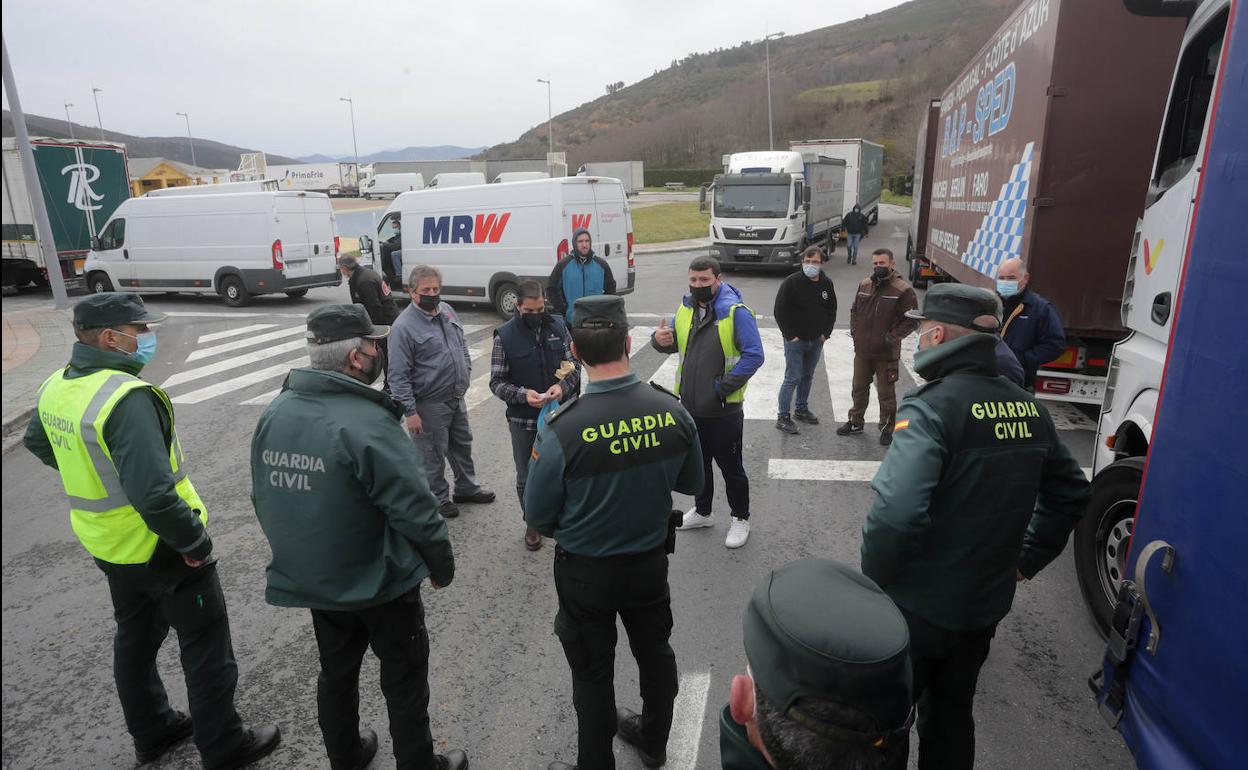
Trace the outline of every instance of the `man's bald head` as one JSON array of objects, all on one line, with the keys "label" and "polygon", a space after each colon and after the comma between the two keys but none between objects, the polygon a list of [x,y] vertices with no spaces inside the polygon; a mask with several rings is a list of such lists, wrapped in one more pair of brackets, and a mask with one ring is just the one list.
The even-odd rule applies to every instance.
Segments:
[{"label": "man's bald head", "polygon": [[1021,289],[1025,284],[1029,276],[1025,262],[1019,257],[1009,259],[1002,263],[997,272],[997,278],[1007,280],[1018,280]]}]

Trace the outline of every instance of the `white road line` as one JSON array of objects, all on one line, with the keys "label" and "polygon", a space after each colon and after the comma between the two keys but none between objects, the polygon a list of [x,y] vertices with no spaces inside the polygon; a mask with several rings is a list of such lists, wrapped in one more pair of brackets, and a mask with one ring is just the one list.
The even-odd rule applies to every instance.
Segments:
[{"label": "white road line", "polygon": [[266,406],[281,393],[281,389],[279,388],[260,395],[253,398],[242,401],[239,405],[260,406]]},{"label": "white road line", "polygon": [[257,318],[261,317],[270,318],[306,318],[307,313],[283,313],[261,312],[210,312],[188,311],[167,311],[162,314],[171,317],[206,318]]},{"label": "white road line", "polygon": [[764,351],[764,365],[750,378],[743,407],[745,419],[764,420],[775,421],[778,410],[778,395],[782,385],[785,371],[784,340],[778,328],[761,328],[759,331]]},{"label": "white road line", "polygon": [[880,461],[819,460],[772,458],[768,462],[768,478],[780,480],[837,481],[871,481],[880,465]]},{"label": "white road line", "polygon": [[308,366],[310,362],[306,355],[297,359],[258,370],[253,371],[238,377],[220,382],[204,388],[171,398],[173,403],[182,404],[195,404],[277,377],[284,377],[291,369]]},{"label": "white road line", "polygon": [[306,326],[301,325],[281,329],[245,339],[236,340],[211,347],[196,349],[186,359],[187,363],[232,351],[243,349],[276,340],[296,335],[302,335],[306,333]]},{"label": "white road line", "polygon": [[629,335],[631,342],[630,358],[636,356],[643,350],[650,347],[650,337],[655,330],[654,327],[644,326],[630,326],[629,331]]},{"label": "white road line", "polygon": [[[631,319],[636,318],[636,319],[653,320],[657,321],[666,318],[669,323],[669,327],[673,323],[674,313],[661,314],[641,312],[628,312],[627,316]],[[772,319],[774,316],[755,314],[755,319]]]},{"label": "white road line", "polygon": [[[293,341],[269,347],[243,355],[226,359],[218,362],[194,369],[182,371],[174,374],[160,386],[165,389],[187,382],[213,375],[218,373],[237,369],[246,365],[269,360],[286,353],[305,349],[306,341],[302,339]],[[304,355],[303,360],[308,360]]]},{"label": "white road line", "polygon": [[[824,345],[823,363],[827,378],[830,396],[832,421],[842,421],[847,419],[848,411],[852,403],[853,360],[853,342],[847,330],[836,329]],[[865,424],[877,424],[879,419],[879,410],[878,399],[873,387],[869,397],[869,401],[863,419]]]},{"label": "white road line", "polygon": [[675,390],[676,386],[676,376],[678,360],[678,355],[674,353],[667,355],[661,364],[652,374],[649,379],[659,385],[669,390]]},{"label": "white road line", "polygon": [[901,346],[901,362],[903,366],[913,382],[917,385],[922,385],[925,381],[918,377],[914,368],[914,358],[917,351],[918,342],[917,335],[913,333],[903,338]]},{"label": "white road line", "polygon": [[247,326],[211,333],[199,337],[196,344],[201,344],[244,334],[274,327],[277,324],[255,324]]},{"label": "white road line", "polygon": [[667,766],[673,768],[696,768],[701,739],[702,730],[706,720],[705,714],[711,677],[709,671],[682,675],[679,684],[679,693],[674,704],[674,717],[667,748]]},{"label": "white road line", "polygon": [[477,324],[473,324],[462,326],[465,336],[467,336],[485,329],[493,328],[492,325]]}]

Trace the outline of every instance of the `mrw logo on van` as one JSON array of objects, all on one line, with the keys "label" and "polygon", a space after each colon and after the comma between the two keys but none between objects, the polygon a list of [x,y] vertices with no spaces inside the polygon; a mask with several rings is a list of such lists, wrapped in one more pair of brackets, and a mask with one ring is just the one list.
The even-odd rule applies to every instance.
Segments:
[{"label": "mrw logo on van", "polygon": [[581,228],[589,229],[592,216],[592,214],[572,214],[572,226],[573,232]]},{"label": "mrw logo on van", "polygon": [[500,214],[477,214],[476,216],[460,215],[436,217],[425,217],[423,221],[422,244],[484,243],[498,243],[505,230],[510,217],[510,211]]}]

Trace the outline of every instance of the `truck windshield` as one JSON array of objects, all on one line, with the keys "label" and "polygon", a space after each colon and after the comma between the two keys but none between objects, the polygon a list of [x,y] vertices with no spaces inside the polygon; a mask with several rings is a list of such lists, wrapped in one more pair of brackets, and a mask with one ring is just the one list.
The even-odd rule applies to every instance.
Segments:
[{"label": "truck windshield", "polygon": [[716,186],[714,198],[714,212],[716,216],[750,218],[783,218],[787,216],[791,190],[789,184],[777,185],[729,185]]}]

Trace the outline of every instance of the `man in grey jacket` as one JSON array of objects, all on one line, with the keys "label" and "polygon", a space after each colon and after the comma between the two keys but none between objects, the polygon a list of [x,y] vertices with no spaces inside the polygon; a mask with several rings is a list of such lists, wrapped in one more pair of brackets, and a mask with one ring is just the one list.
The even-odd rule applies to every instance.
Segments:
[{"label": "man in grey jacket", "polygon": [[[388,380],[393,398],[403,406],[406,426],[423,455],[430,488],[439,501],[443,518],[453,518],[459,515],[458,503],[492,503],[496,495],[477,484],[471,452],[472,439],[464,396],[468,388],[471,370],[470,356],[462,327],[454,310],[440,299],[442,280],[440,272],[432,266],[420,265],[413,269],[408,283],[412,301],[394,323],[389,344]],[[445,466],[449,461],[455,480],[453,495],[445,477]]]}]

